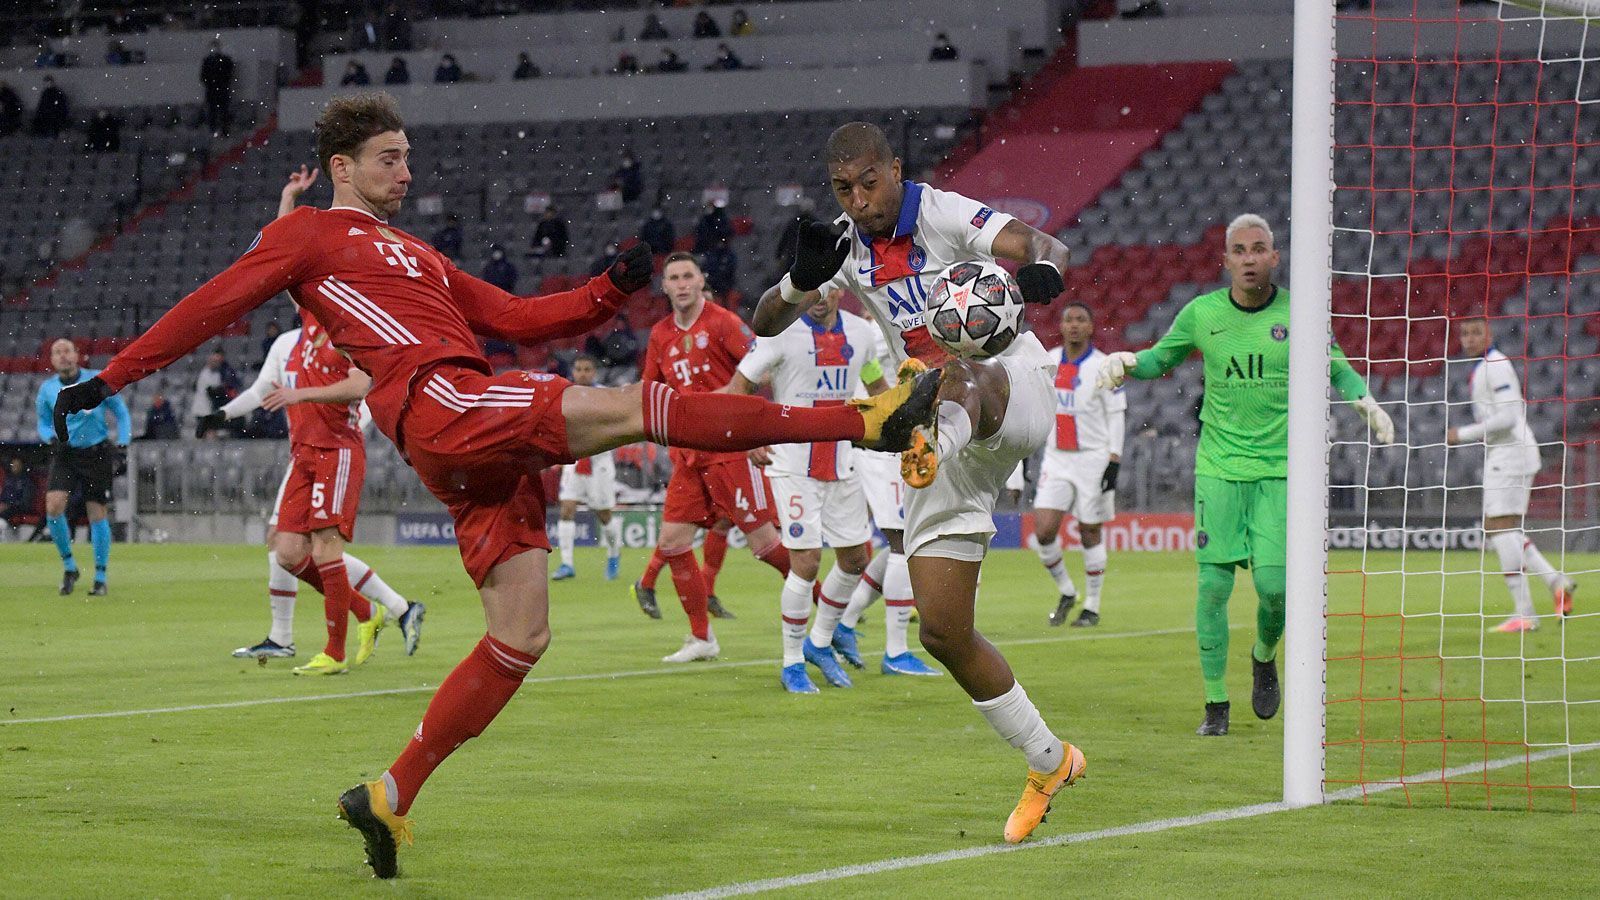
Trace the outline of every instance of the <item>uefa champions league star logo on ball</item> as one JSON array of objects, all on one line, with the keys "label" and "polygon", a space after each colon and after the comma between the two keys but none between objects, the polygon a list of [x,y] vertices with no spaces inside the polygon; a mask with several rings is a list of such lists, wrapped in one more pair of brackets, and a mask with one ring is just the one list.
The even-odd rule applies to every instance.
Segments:
[{"label": "uefa champions league star logo on ball", "polygon": [[937,276],[929,296],[927,311],[930,336],[956,357],[983,359],[997,355],[1010,346],[1020,330],[1024,306],[1021,294],[1011,275],[997,264],[990,262],[969,261],[955,263]]}]

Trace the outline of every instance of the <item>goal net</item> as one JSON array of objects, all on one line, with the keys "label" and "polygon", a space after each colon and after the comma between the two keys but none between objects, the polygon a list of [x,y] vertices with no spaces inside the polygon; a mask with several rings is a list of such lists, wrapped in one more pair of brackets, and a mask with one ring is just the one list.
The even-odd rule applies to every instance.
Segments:
[{"label": "goal net", "polygon": [[[1600,510],[1600,69],[1600,19],[1600,2],[1557,0],[1470,5],[1412,0],[1337,14],[1333,56],[1296,36],[1295,191],[1294,295],[1298,306],[1315,297],[1325,324],[1397,422],[1397,444],[1383,448],[1324,405],[1291,425],[1291,482],[1317,465],[1328,513],[1325,532],[1297,505],[1290,568],[1323,566],[1326,596],[1291,592],[1285,798],[1308,800],[1305,774],[1319,757],[1321,796],[1375,803],[1569,809],[1600,799]],[[1516,521],[1526,548],[1514,573],[1482,529],[1485,458],[1483,441],[1449,444],[1449,430],[1473,424],[1472,379],[1483,373],[1461,344],[1464,320],[1483,318],[1516,376],[1540,455],[1525,514]],[[1503,631],[1519,582],[1525,582],[1537,614],[1535,631]],[[1554,595],[1568,577],[1580,586],[1571,615],[1556,615]],[[1321,723],[1292,715],[1297,699],[1321,691]],[[1331,210],[1302,210],[1302,191],[1331,195]],[[1305,393],[1311,368],[1291,385],[1291,412]],[[1326,3],[1299,3],[1297,33],[1308,9],[1333,19]],[[1319,90],[1333,122],[1309,113]],[[1322,667],[1305,662],[1320,649]]]}]

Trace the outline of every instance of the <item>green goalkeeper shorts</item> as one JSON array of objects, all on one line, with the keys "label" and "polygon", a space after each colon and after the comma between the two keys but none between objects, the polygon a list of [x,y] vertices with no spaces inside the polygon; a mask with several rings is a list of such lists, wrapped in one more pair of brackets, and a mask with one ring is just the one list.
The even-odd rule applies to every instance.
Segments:
[{"label": "green goalkeeper shorts", "polygon": [[1226,564],[1246,562],[1253,566],[1285,566],[1286,556],[1287,489],[1285,479],[1265,479],[1253,481],[1230,481],[1207,476],[1197,476],[1195,483],[1196,557],[1198,563]]}]

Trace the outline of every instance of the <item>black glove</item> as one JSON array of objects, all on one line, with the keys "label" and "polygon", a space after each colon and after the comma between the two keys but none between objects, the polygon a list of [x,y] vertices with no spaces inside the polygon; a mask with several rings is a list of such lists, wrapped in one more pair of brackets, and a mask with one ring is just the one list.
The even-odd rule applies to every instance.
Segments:
[{"label": "black glove", "polygon": [[203,438],[209,431],[222,429],[226,426],[227,416],[219,410],[214,412],[198,417],[194,436],[198,439]]},{"label": "black glove", "polygon": [[1037,262],[1021,267],[1016,274],[1016,281],[1022,295],[1024,302],[1034,304],[1048,304],[1064,291],[1064,281],[1059,271],[1052,264]]},{"label": "black glove", "polygon": [[606,271],[615,286],[624,293],[631,294],[649,285],[653,276],[654,256],[648,245],[642,242],[637,242],[622,252]]},{"label": "black glove", "polygon": [[126,474],[127,470],[127,463],[128,449],[126,446],[113,444],[108,446],[108,452],[112,454],[113,466],[113,473],[114,477],[120,477]]},{"label": "black glove", "polygon": [[1120,471],[1120,462],[1115,460],[1109,461],[1102,475],[1101,484],[1102,493],[1108,493],[1116,489],[1117,482]]},{"label": "black glove", "polygon": [[97,376],[62,389],[57,396],[54,407],[54,429],[57,441],[64,444],[68,441],[67,416],[72,413],[94,409],[115,393]]},{"label": "black glove", "polygon": [[850,242],[841,239],[844,233],[842,228],[826,222],[814,221],[805,224],[797,232],[794,262],[789,270],[790,280],[794,288],[803,291],[814,291],[833,278],[849,254]]}]

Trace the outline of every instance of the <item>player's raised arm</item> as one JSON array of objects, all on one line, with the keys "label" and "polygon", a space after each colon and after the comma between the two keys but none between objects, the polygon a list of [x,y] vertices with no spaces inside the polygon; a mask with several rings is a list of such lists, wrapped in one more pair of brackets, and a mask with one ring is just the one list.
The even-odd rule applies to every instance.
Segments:
[{"label": "player's raised arm", "polygon": [[1025,303],[1049,304],[1064,291],[1064,282],[1061,274],[1069,264],[1070,252],[1060,240],[1016,219],[1011,219],[993,239],[992,252],[995,257],[1021,263],[1015,277]]},{"label": "player's raised arm", "polygon": [[316,182],[320,173],[320,168],[308,168],[303,164],[297,172],[291,172],[287,182],[281,193],[277,215],[278,219],[286,216],[293,211],[300,196]]},{"label": "player's raised arm", "polygon": [[1359,414],[1372,430],[1376,444],[1389,444],[1395,440],[1395,428],[1392,419],[1369,393],[1365,380],[1354,370],[1341,347],[1334,341],[1329,346],[1330,366],[1330,380],[1335,390]]},{"label": "player's raised arm", "polygon": [[812,221],[798,229],[794,263],[778,284],[768,289],[763,295],[752,318],[752,325],[756,334],[765,337],[776,336],[798,319],[804,309],[817,301],[820,288],[832,280],[849,254],[850,245],[848,236],[837,223]]},{"label": "player's raised arm", "polygon": [[336,384],[299,388],[276,387],[263,398],[261,406],[270,411],[275,411],[297,403],[324,403],[347,404],[364,398],[370,389],[372,378],[360,369],[352,368],[347,377]]},{"label": "player's raised arm", "polygon": [[1192,305],[1186,305],[1175,318],[1168,331],[1151,347],[1136,353],[1121,351],[1108,354],[1097,378],[1097,386],[1108,391],[1120,386],[1128,376],[1144,380],[1161,377],[1182,363],[1196,348],[1194,340]]},{"label": "player's raised arm", "polygon": [[648,285],[652,276],[653,258],[648,246],[640,242],[623,252],[607,270],[578,289],[541,296],[518,297],[460,270],[451,263],[448,273],[450,291],[474,331],[480,334],[525,343],[580,335],[609,320],[632,293]]}]

